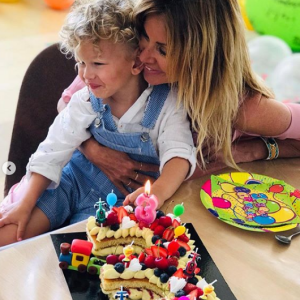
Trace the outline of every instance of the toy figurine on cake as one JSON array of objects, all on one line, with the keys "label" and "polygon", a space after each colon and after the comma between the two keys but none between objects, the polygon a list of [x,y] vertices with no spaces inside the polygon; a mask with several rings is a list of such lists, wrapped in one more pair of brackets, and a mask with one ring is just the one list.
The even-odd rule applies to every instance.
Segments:
[{"label": "toy figurine on cake", "polygon": [[87,272],[92,275],[96,274],[100,275],[100,266],[103,265],[103,260],[99,259],[95,257],[90,257],[91,255],[93,244],[89,241],[74,239],[71,245],[68,243],[61,243],[60,248],[61,252],[59,258],[59,267],[62,269],[68,269],[75,270],[81,273]]}]

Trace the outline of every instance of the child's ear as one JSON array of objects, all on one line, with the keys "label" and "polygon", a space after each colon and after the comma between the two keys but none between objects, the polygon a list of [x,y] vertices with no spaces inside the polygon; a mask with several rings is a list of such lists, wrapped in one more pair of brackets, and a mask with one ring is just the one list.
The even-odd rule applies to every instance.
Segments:
[{"label": "child's ear", "polygon": [[144,65],[140,60],[139,57],[138,53],[139,53],[138,51],[132,68],[132,73],[133,75],[137,75],[141,73],[143,71]]}]

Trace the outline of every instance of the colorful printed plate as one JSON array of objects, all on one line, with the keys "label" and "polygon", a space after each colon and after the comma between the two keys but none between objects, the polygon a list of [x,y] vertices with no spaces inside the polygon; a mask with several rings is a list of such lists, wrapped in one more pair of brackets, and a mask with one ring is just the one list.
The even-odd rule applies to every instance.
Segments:
[{"label": "colorful printed plate", "polygon": [[200,193],[200,198],[204,206],[216,217],[228,224],[247,230],[261,232],[278,232],[293,229],[300,223],[300,191],[282,181],[262,175],[243,172],[233,172],[216,176],[212,175],[210,180],[206,181],[202,187]]}]

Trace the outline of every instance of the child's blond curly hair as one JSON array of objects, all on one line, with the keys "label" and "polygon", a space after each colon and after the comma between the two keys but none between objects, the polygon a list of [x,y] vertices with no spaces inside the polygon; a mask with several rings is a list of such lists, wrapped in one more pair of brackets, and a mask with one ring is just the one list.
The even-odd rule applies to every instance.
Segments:
[{"label": "child's blond curly hair", "polygon": [[133,25],[133,9],[134,5],[132,0],[77,0],[73,5],[71,11],[67,16],[65,22],[60,31],[61,42],[60,49],[67,57],[73,57],[83,42],[90,42],[94,44],[96,48],[99,48],[99,42],[102,40],[109,40],[115,43],[123,43],[128,45],[128,49],[132,51],[138,48],[138,42]]}]

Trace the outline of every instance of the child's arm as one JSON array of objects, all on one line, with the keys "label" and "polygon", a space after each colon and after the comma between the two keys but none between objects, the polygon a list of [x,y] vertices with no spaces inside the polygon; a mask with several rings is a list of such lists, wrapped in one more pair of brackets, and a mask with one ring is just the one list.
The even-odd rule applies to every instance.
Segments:
[{"label": "child's arm", "polygon": [[0,220],[0,227],[10,224],[15,224],[18,226],[17,233],[17,239],[18,241],[22,240],[26,230],[26,227],[29,221],[32,211],[35,206],[38,199],[41,195],[47,188],[50,184],[51,180],[37,173],[32,173],[22,199],[18,202],[7,212],[2,214],[2,218]]},{"label": "child's arm", "polygon": [[[155,181],[151,187],[151,191],[150,193],[155,195],[158,199],[159,203],[158,204],[158,208],[162,206],[166,200],[170,198],[174,194],[181,184],[185,179],[188,173],[189,173],[190,165],[189,161],[183,158],[175,157],[167,162],[164,166],[161,173],[160,177]],[[144,187],[138,189],[134,192],[128,195],[125,199],[123,205],[134,204],[135,201],[138,195],[144,192]]]}]

